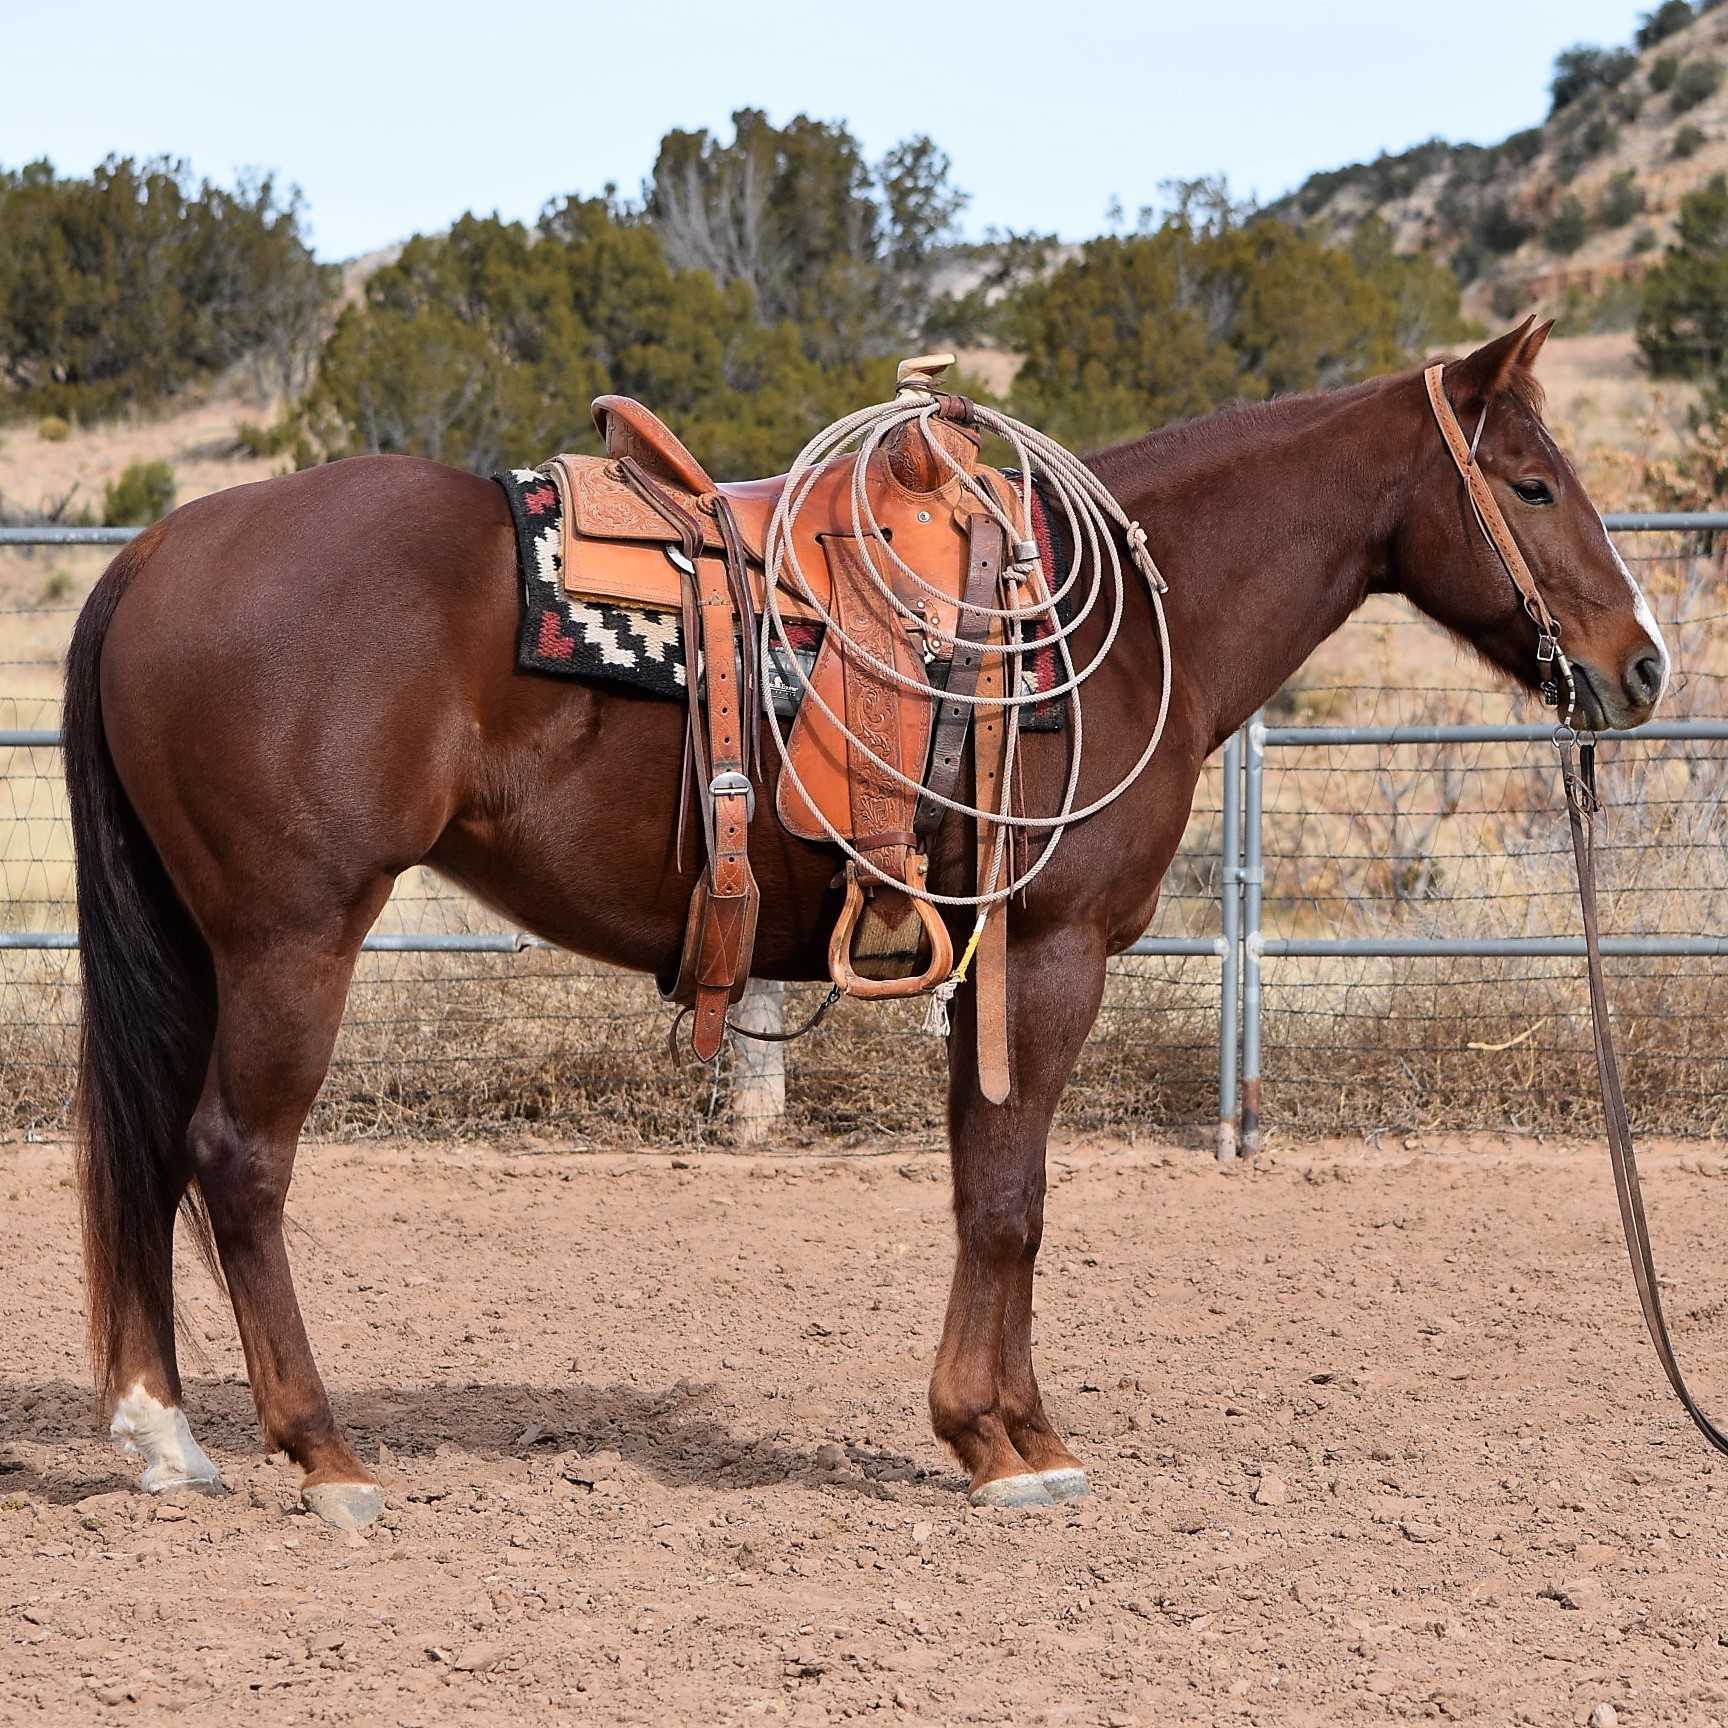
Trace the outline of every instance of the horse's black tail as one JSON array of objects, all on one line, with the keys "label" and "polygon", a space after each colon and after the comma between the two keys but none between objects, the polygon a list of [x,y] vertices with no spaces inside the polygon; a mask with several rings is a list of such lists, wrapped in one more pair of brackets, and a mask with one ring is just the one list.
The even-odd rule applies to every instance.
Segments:
[{"label": "horse's black tail", "polygon": [[214,1026],[214,984],[210,955],[119,781],[107,742],[100,690],[100,654],[117,606],[162,539],[160,527],[137,538],[108,566],[78,618],[66,663],[63,752],[74,846],[82,981],[82,1021],[75,1114],[92,1351],[99,1387],[109,1399],[127,1390],[115,1384],[126,1339],[171,1345],[173,1236],[176,1211],[184,1205],[204,1259],[216,1264],[209,1226],[190,1176],[187,1130],[208,1062]]}]

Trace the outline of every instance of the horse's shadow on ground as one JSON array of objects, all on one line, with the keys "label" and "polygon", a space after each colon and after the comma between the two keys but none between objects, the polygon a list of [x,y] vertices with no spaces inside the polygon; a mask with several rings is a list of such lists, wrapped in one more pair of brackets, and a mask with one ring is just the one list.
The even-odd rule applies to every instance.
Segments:
[{"label": "horse's shadow on ground", "polygon": [[[741,1435],[728,1418],[716,1385],[682,1380],[658,1389],[631,1384],[546,1386],[470,1382],[413,1387],[361,1387],[333,1395],[334,1412],[351,1442],[370,1465],[386,1448],[392,1472],[411,1490],[416,1476],[440,1473],[463,1456],[477,1464],[565,1457],[566,1473],[597,1452],[611,1452],[664,1486],[745,1489],[796,1483],[882,1498],[898,1483],[945,1481],[954,1473],[884,1448],[843,1442],[843,1463],[817,1457],[817,1446],[787,1437],[768,1404],[767,1435]],[[20,1491],[65,1504],[133,1481],[124,1464],[97,1480],[81,1474],[75,1461],[52,1462],[46,1455],[67,1444],[102,1436],[89,1388],[63,1379],[33,1385],[0,1377],[0,1408],[9,1414],[0,1431],[0,1498]],[[183,1399],[196,1436],[219,1460],[257,1458],[263,1450],[248,1387],[236,1378],[186,1380]]]}]

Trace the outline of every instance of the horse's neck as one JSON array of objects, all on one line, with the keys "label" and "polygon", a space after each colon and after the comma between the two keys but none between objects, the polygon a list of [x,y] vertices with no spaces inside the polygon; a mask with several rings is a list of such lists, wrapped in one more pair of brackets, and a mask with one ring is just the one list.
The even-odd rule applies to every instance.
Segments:
[{"label": "horse's neck", "polygon": [[1099,472],[1131,516],[1144,524],[1166,577],[1174,650],[1199,704],[1214,748],[1281,687],[1316,647],[1340,627],[1389,569],[1393,539],[1416,451],[1406,417],[1384,389],[1367,386],[1326,398],[1276,404],[1157,434],[1099,458]]}]

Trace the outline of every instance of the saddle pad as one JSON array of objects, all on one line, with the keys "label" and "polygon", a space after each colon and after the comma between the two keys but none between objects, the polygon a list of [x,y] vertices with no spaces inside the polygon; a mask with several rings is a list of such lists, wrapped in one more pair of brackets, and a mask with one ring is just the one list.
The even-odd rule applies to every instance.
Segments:
[{"label": "saddle pad", "polygon": [[[515,532],[525,603],[516,659],[521,670],[621,684],[661,698],[684,700],[686,682],[682,621],[680,613],[569,594],[564,585],[562,507],[558,488],[550,477],[536,469],[512,469],[492,475],[506,496]],[[1059,661],[1052,644],[1033,642],[1022,662],[1022,685],[1026,694],[1052,689],[1059,679]],[[765,683],[777,716],[794,718],[803,689],[777,647]],[[807,677],[813,668],[825,630],[820,623],[791,620],[785,632]],[[1048,570],[1065,570],[1056,526],[1035,490],[1035,533]],[[1066,702],[1059,698],[1020,709],[1021,731],[1061,731],[1065,723]]]}]

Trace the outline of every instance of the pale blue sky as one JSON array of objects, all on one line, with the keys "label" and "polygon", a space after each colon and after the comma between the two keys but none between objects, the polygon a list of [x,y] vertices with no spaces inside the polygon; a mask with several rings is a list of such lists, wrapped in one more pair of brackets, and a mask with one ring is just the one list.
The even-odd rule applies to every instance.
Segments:
[{"label": "pale blue sky", "polygon": [[1237,193],[1273,198],[1316,170],[1439,136],[1489,142],[1542,118],[1553,55],[1576,41],[1626,42],[1643,7],[1615,0],[1039,0],[813,3],[561,0],[535,5],[417,0],[0,0],[0,165],[46,156],[65,172],[85,172],[105,154],[176,154],[217,179],[248,166],[272,169],[305,189],[319,253],[339,259],[445,224],[468,208],[528,219],[554,193],[639,187],[662,131],[674,126],[723,128],[736,106],[846,119],[874,157],[907,133],[929,132],[953,157],[955,181],[972,193],[967,230],[996,225],[1082,236],[1099,231],[1113,196],[1129,211],[1157,200],[1160,181],[1224,171]]}]

